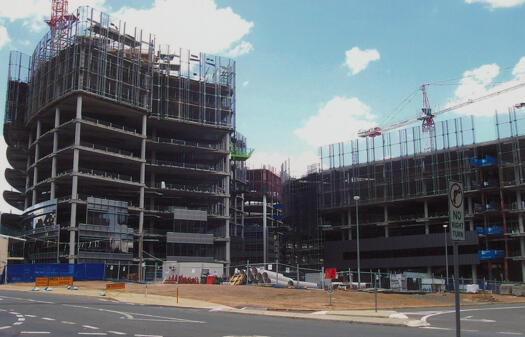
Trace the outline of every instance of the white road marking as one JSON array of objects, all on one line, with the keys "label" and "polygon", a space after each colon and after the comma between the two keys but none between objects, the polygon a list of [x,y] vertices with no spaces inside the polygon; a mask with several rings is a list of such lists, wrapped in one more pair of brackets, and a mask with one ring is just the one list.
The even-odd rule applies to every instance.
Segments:
[{"label": "white road marking", "polygon": [[19,333],[23,334],[50,334],[50,332],[48,331],[23,331]]},{"label": "white road marking", "polygon": [[43,320],[54,321],[57,319],[45,317],[40,318]]},{"label": "white road marking", "polygon": [[13,323],[13,325],[20,325],[24,323],[22,322],[17,322]]},{"label": "white road marking", "polygon": [[[512,307],[508,306],[510,307],[506,307],[486,308],[466,309],[463,309],[459,311],[462,312],[481,311],[492,310],[500,310],[521,309],[525,309],[525,306],[514,306]],[[450,310],[448,311],[441,311],[430,314],[427,315],[421,318],[420,320],[426,323],[427,323],[427,319],[431,317],[444,314],[455,313],[455,310]]]},{"label": "white road marking", "polygon": [[99,332],[80,332],[77,334],[82,335],[107,335],[107,333]]},{"label": "white road marking", "polygon": [[[88,309],[119,314],[124,316],[128,319],[132,320],[137,319],[133,316],[142,316],[154,319],[159,319],[168,321],[172,322],[185,323],[207,323],[203,321],[188,320],[174,317],[168,317],[152,315],[139,313],[128,312],[124,312],[90,307],[65,304],[63,305],[66,306],[79,308]],[[146,319],[141,319],[144,320]]]},{"label": "white road marking", "polygon": [[428,327],[421,327],[422,329],[426,329],[441,330],[452,330],[451,328],[435,327],[430,326]]},{"label": "white road marking", "polygon": [[511,332],[498,332],[498,334],[511,335],[522,335],[521,333]]},{"label": "white road marking", "polygon": [[38,303],[51,304],[55,304],[54,302],[44,301],[37,300],[31,299],[20,298],[14,297],[4,296],[0,296],[0,298],[9,299],[13,299],[22,301],[26,302],[29,301]]},{"label": "white road marking", "polygon": [[34,315],[26,314],[25,316],[27,317],[34,318],[38,316]]},{"label": "white road marking", "polygon": [[119,335],[126,335],[126,333],[117,331],[108,331],[108,333]]},{"label": "white road marking", "polygon": [[61,321],[61,323],[66,324],[72,325],[77,324],[75,322],[65,321]]},{"label": "white road marking", "polygon": [[100,328],[92,326],[88,325],[82,325],[82,327],[89,329],[97,330]]},{"label": "white road marking", "polygon": [[485,319],[477,319],[471,318],[474,316],[468,316],[460,319],[463,321],[480,322],[491,323],[496,322],[495,320]]},{"label": "white road marking", "polygon": [[0,330],[11,328],[11,326],[2,326],[1,325]]}]

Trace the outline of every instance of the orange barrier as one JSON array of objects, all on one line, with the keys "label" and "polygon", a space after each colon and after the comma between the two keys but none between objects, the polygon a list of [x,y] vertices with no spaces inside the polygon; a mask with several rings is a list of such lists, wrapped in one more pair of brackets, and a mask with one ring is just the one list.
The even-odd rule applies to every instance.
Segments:
[{"label": "orange barrier", "polygon": [[45,287],[49,286],[49,278],[47,277],[36,277],[35,280],[35,287]]},{"label": "orange barrier", "polygon": [[106,290],[112,290],[121,289],[125,289],[125,284],[124,282],[120,282],[118,283],[110,283],[106,284]]},{"label": "orange barrier", "polygon": [[58,286],[73,286],[73,277],[71,276],[65,276],[63,277],[36,277],[35,280],[35,287],[39,287]]}]

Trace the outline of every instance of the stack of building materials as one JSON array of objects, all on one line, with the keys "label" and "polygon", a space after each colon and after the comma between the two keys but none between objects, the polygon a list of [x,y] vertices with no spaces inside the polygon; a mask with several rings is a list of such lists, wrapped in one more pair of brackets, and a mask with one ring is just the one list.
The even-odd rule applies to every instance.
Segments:
[{"label": "stack of building materials", "polygon": [[[286,287],[314,288],[316,288],[319,286],[315,283],[309,282],[305,282],[297,281],[291,278],[284,276],[283,274],[267,270],[263,268],[257,268],[253,267],[246,270],[242,270],[238,271],[230,280],[230,284],[235,285],[245,284],[245,277],[247,277],[249,283],[261,285],[274,285]],[[242,282],[237,281],[242,278]]]},{"label": "stack of building materials", "polygon": [[512,295],[517,296],[525,297],[525,284],[517,284],[512,287]]}]

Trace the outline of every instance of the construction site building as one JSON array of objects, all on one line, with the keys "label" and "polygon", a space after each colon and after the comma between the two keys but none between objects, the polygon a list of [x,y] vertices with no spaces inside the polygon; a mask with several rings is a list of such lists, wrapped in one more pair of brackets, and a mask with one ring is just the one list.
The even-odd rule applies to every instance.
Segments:
[{"label": "construction site building", "polygon": [[235,266],[245,262],[244,250],[245,242],[245,214],[244,210],[245,194],[249,192],[247,177],[247,169],[246,162],[250,157],[254,150],[248,148],[246,137],[237,131],[235,131],[231,140],[230,148],[231,152],[231,176],[230,193],[231,197],[230,202],[230,214],[231,218],[230,227],[230,246],[231,254],[230,256],[231,264]]},{"label": "construction site building", "polygon": [[10,57],[4,135],[7,145],[7,158],[13,169],[6,169],[6,179],[15,190],[4,192],[4,198],[10,205],[23,211],[22,233],[28,240],[28,259],[33,262],[80,262],[137,263],[141,265],[161,261],[230,263],[230,225],[231,137],[235,127],[235,62],[226,58],[157,44],[154,36],[89,7],[79,7],[64,25],[53,29],[42,38],[31,57],[15,52]]},{"label": "construction site building", "polygon": [[289,171],[289,166],[286,162],[282,168],[282,190],[283,222],[289,229],[285,236],[284,261],[290,265],[299,265],[309,268],[320,269],[323,265],[323,232],[319,226],[318,198],[319,182],[319,175],[315,168],[310,170],[308,174],[300,178],[291,178]]},{"label": "construction site building", "polygon": [[320,149],[321,165],[320,173],[314,173],[318,180],[318,224],[324,239],[324,265],[345,270],[357,268],[357,224],[359,228],[360,252],[360,265],[363,270],[410,271],[446,276],[445,243],[448,251],[448,266],[452,268],[452,243],[449,236],[446,242],[444,225],[448,225],[448,181],[462,182],[465,196],[465,218],[466,240],[459,242],[460,275],[475,282],[483,279],[525,282],[525,234],[524,225],[525,203],[525,113],[522,109],[511,108],[508,113],[496,114],[493,121],[488,117],[465,117],[437,122],[434,134],[423,133],[420,126],[393,131],[377,137],[370,137],[330,145]]},{"label": "construction site building", "polygon": [[[244,263],[248,262],[253,263],[274,262],[283,259],[281,255],[283,235],[281,197],[281,180],[280,176],[274,168],[268,167],[264,167],[257,169],[247,169],[247,181],[248,191],[244,196],[244,236],[242,253],[239,262]],[[266,226],[266,234],[263,232]],[[266,247],[266,255],[264,250]]]}]

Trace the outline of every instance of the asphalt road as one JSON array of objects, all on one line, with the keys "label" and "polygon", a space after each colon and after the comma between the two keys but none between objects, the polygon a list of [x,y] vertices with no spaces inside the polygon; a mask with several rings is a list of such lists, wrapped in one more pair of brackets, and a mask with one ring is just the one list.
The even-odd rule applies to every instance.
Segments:
[{"label": "asphalt road", "polygon": [[[103,299],[54,295],[50,293],[10,292],[0,291],[0,336],[132,336],[136,337],[171,336],[183,337],[188,336],[272,336],[335,336],[356,337],[391,336],[396,337],[415,336],[455,336],[455,332],[446,327],[453,319],[453,315],[445,313],[425,318],[429,323],[437,325],[430,329],[358,324],[234,314],[223,312],[214,312],[207,309],[189,309],[120,303]],[[525,305],[519,309],[491,310],[467,314],[474,318],[491,317],[491,312],[498,312],[497,324],[502,324],[507,317],[524,316]],[[462,336],[509,336],[498,332],[514,333],[525,336],[518,319],[515,326],[496,332],[481,329],[477,321],[477,332],[464,332]],[[419,319],[425,316],[420,312],[410,311],[410,317]],[[514,310],[518,310],[511,316],[507,315]]]},{"label": "asphalt road", "polygon": [[[488,334],[494,336],[525,336],[525,304],[520,303],[504,305],[500,304],[473,306],[463,306],[461,309],[461,329],[465,334],[469,333],[478,334]],[[444,308],[429,308],[409,310],[403,312],[411,319],[421,319],[429,323],[431,329],[443,331],[455,331],[455,307],[446,307]]]}]

